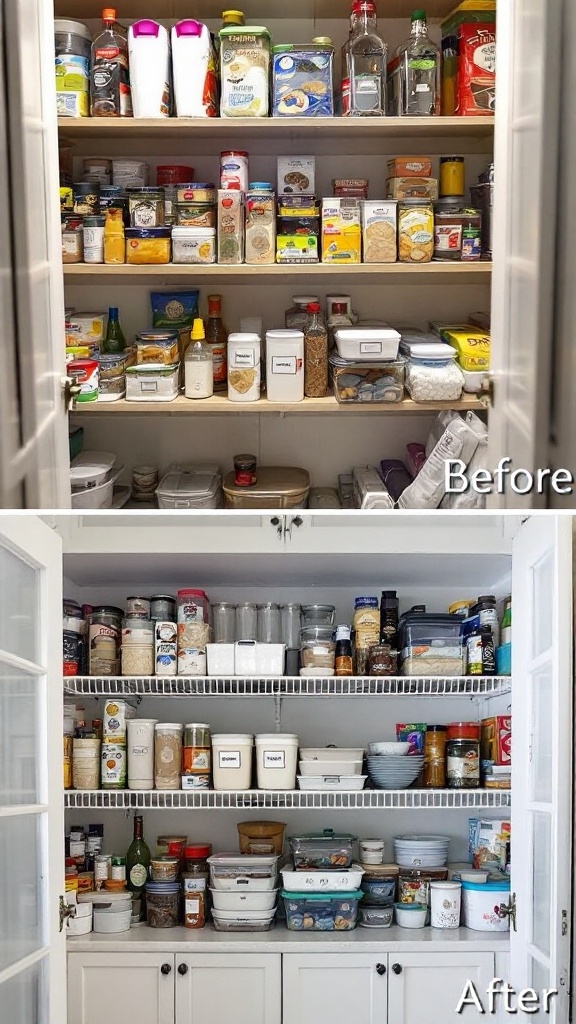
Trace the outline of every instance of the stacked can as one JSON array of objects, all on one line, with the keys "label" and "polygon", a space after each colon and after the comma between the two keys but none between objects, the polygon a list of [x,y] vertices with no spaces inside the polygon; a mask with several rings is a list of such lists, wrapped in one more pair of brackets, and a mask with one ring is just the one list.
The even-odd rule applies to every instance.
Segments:
[{"label": "stacked can", "polygon": [[127,721],[136,717],[136,708],[126,701],[117,699],[109,699],[105,701],[103,723],[103,739],[101,751],[101,781],[102,789],[126,789],[127,771]]},{"label": "stacked can", "polygon": [[209,614],[210,604],[205,591],[194,589],[179,590],[177,597],[178,637],[178,674],[190,676],[204,676],[206,672],[206,645],[210,641],[211,631],[209,623]]}]

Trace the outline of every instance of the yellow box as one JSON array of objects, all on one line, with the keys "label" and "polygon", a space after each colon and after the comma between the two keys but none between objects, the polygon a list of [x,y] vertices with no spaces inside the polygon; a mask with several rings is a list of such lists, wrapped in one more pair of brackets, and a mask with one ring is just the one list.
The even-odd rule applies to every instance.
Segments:
[{"label": "yellow box", "polygon": [[361,209],[359,200],[352,198],[323,198],[322,203],[322,261],[327,263],[350,264],[359,264],[361,260]]},{"label": "yellow box", "polygon": [[461,368],[467,371],[477,371],[488,370],[490,366],[490,336],[483,332],[472,329],[466,330],[442,331],[442,339],[456,349],[458,353],[458,361]]}]

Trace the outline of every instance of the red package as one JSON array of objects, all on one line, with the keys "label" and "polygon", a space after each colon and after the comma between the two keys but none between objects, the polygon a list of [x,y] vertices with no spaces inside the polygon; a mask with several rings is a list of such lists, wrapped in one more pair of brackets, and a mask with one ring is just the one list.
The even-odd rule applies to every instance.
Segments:
[{"label": "red package", "polygon": [[426,461],[426,450],[424,445],[413,442],[407,445],[408,463],[408,467],[413,476],[416,477],[422,468]]},{"label": "red package", "polygon": [[458,30],[458,50],[459,54],[456,95],[456,114],[462,116],[490,116],[494,114],[495,98],[496,35],[494,23],[467,23],[460,26]]},{"label": "red package", "polygon": [[491,761],[498,766],[511,764],[511,716],[495,716],[491,718],[483,719],[481,723],[481,754],[482,760]]}]

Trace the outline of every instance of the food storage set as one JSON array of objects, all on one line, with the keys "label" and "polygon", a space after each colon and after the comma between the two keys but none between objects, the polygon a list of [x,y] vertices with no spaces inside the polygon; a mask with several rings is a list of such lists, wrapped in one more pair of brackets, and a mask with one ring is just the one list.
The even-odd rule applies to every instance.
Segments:
[{"label": "food storage set", "polygon": [[509,896],[510,824],[509,820],[470,818],[469,823],[469,862],[449,863],[449,840],[444,836],[421,834],[396,835],[391,841],[396,861],[384,863],[386,842],[381,839],[362,839],[330,829],[288,835],[289,856],[284,856],[286,825],[278,821],[250,821],[237,823],[239,852],[212,852],[212,844],[177,834],[158,835],[154,854],[145,842],[140,819],[140,874],[130,869],[132,847],[123,855],[105,853],[103,825],[72,826],[66,840],[66,898],[76,909],[67,926],[68,935],[81,935],[90,932],[122,932],[145,919],[151,928],[171,928],[182,922],[188,928],[204,928],[210,917],[215,931],[268,931],[280,918],[291,931],[348,931],[358,926],[381,930],[395,924],[402,928],[456,929],[461,925],[476,931],[506,931],[509,926]]}]

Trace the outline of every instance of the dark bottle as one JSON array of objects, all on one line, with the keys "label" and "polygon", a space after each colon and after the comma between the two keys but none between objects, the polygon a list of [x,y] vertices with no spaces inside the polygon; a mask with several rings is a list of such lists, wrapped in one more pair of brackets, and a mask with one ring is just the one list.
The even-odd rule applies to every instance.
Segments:
[{"label": "dark bottle", "polygon": [[352,647],[350,636],[350,628],[347,626],[338,626],[336,633],[335,662],[335,676],[353,676],[353,670]]},{"label": "dark bottle", "polygon": [[103,354],[114,354],[123,352],[126,347],[126,342],[119,322],[118,311],[118,307],[110,307],[108,313],[108,319],[106,336],[101,349]]},{"label": "dark bottle", "polygon": [[468,675],[485,676],[496,675],[495,645],[491,627],[487,625],[477,627],[477,629],[467,637]]},{"label": "dark bottle", "polygon": [[126,855],[126,872],[128,888],[133,894],[141,895],[149,876],[150,862],[150,850],[143,837],[143,816],[136,816],[134,820],[134,837]]},{"label": "dark bottle", "polygon": [[388,644],[393,650],[397,650],[398,644],[399,600],[395,591],[383,591],[381,596],[380,611],[380,642],[383,644]]}]

